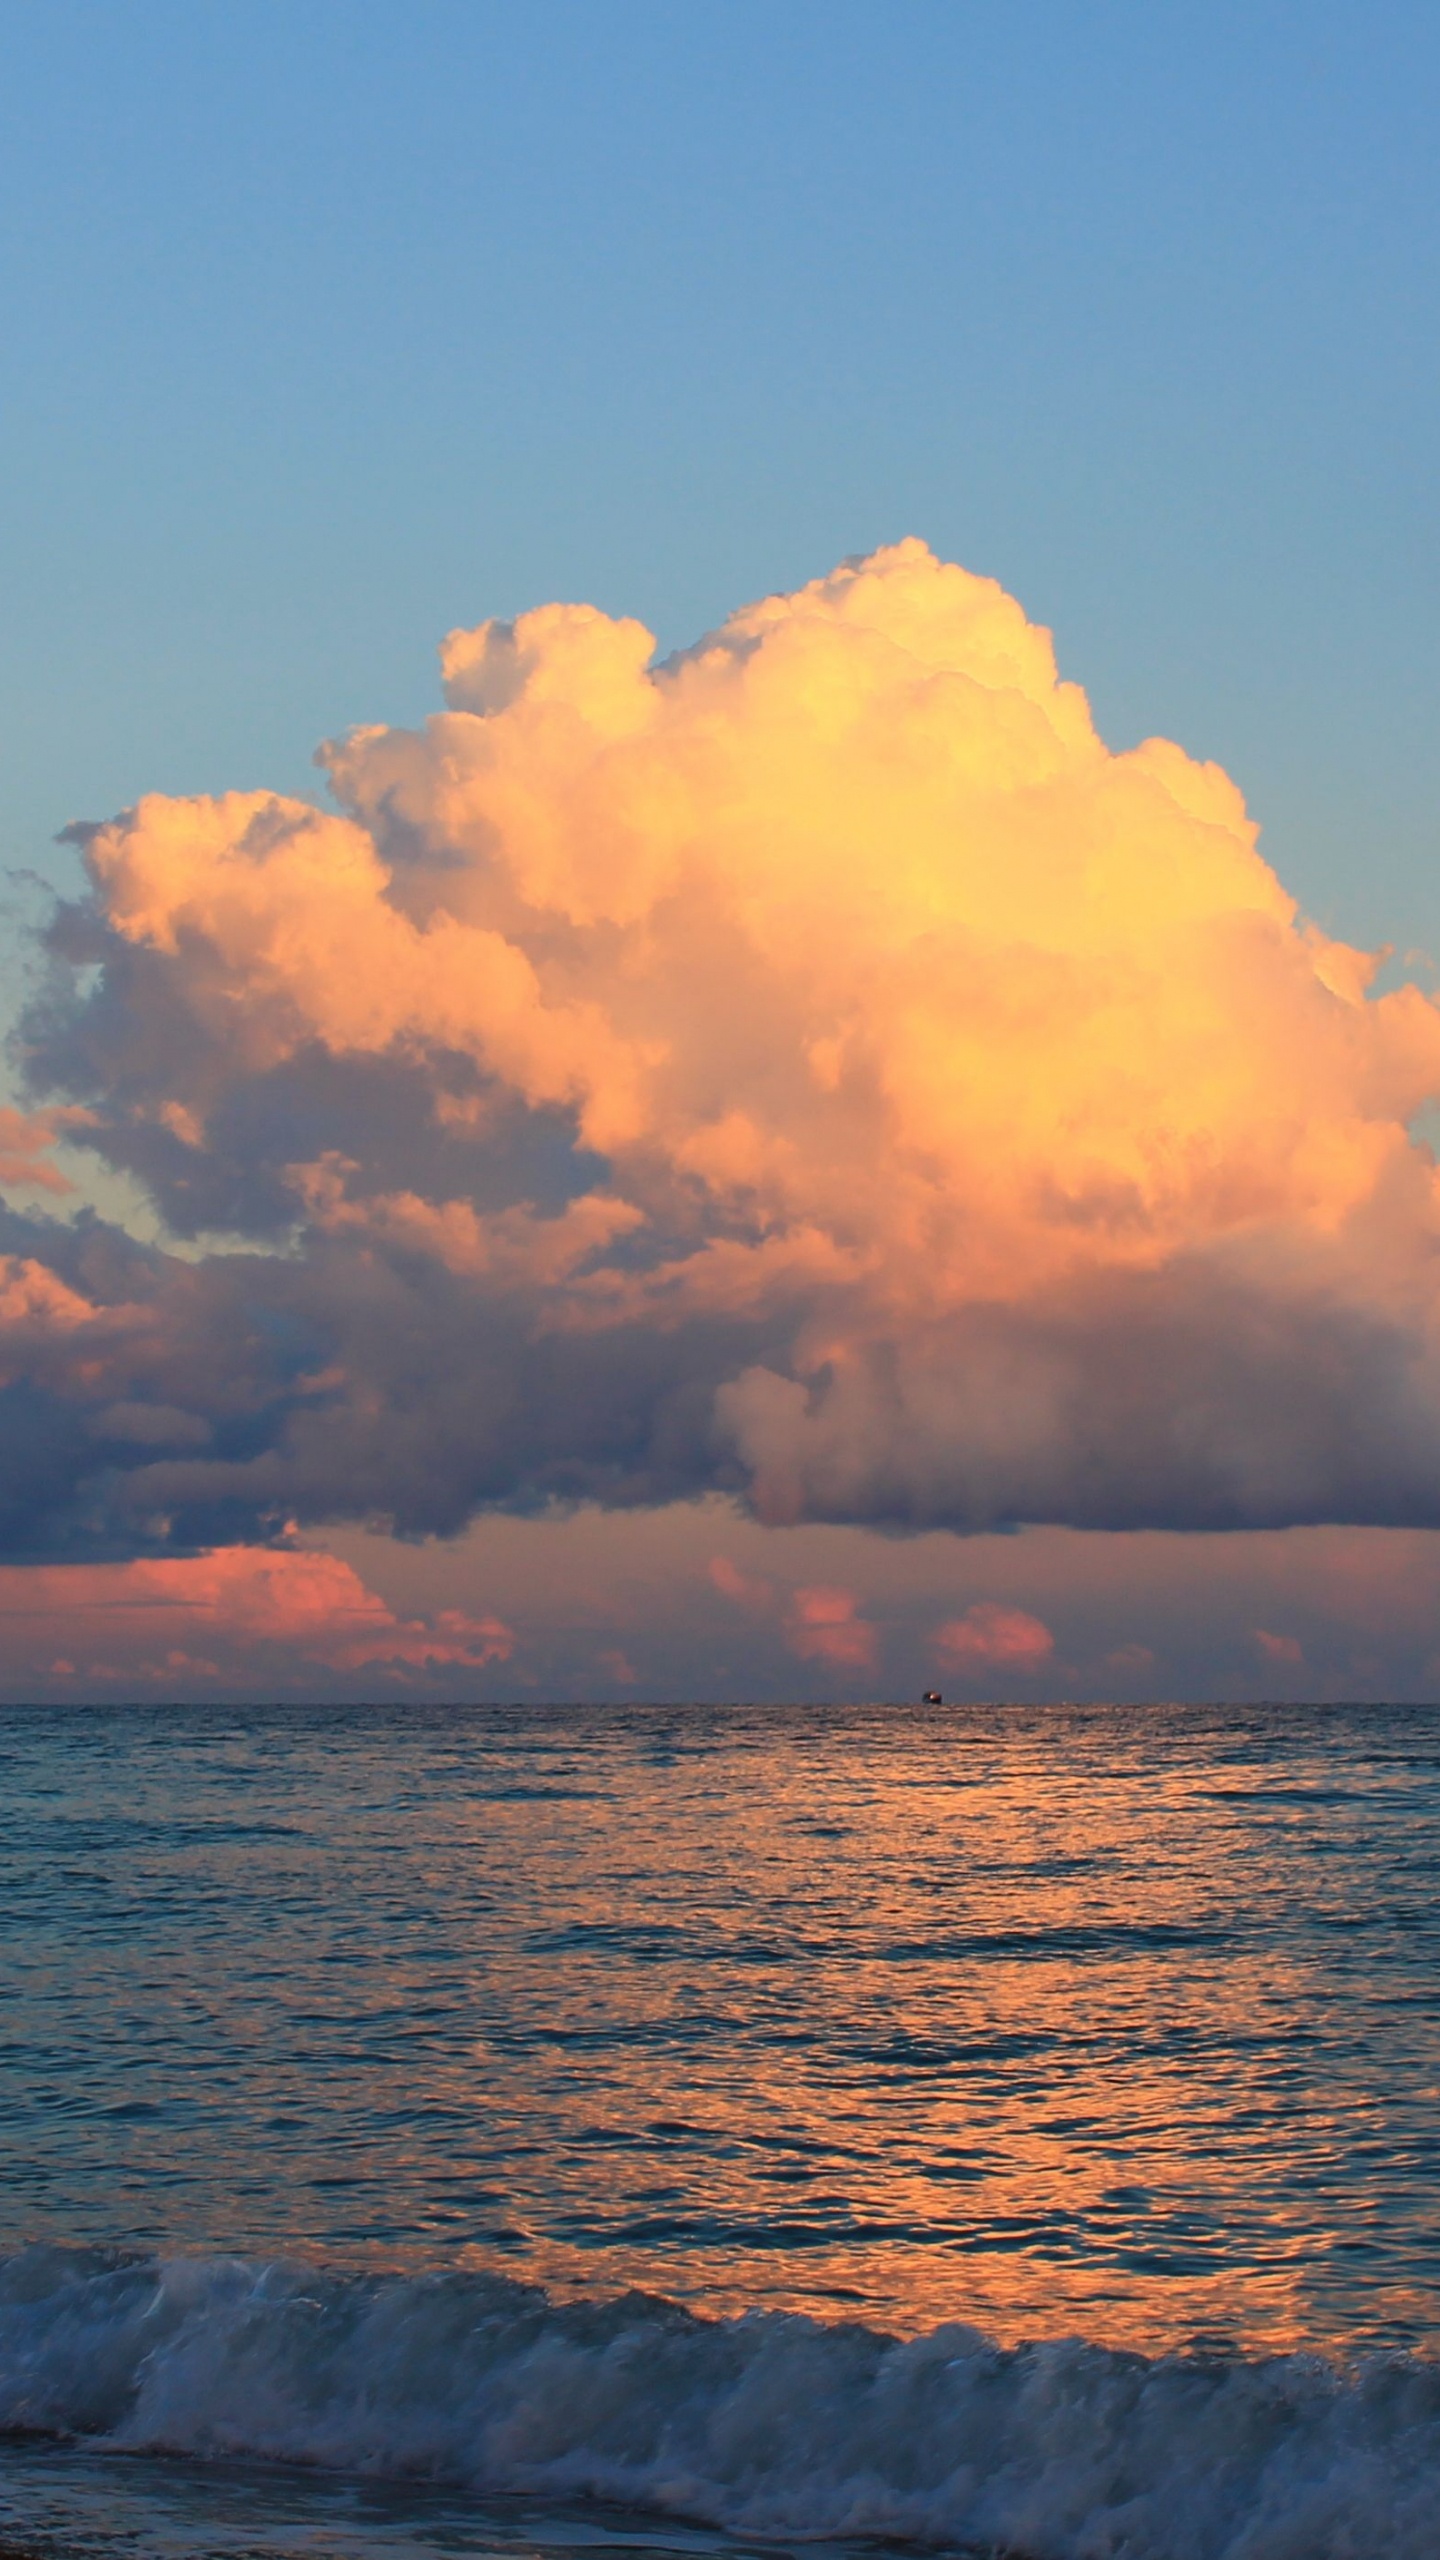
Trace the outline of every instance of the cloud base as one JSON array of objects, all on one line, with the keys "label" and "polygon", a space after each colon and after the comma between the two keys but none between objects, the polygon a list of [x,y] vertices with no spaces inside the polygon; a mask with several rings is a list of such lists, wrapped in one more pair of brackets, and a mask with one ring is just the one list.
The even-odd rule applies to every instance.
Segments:
[{"label": "cloud base", "polygon": [[[363,728],[322,751],[333,808],[262,793],[145,801],[83,837],[90,889],[50,926],[47,987],[22,1028],[33,1120],[11,1112],[1,1133],[13,1200],[0,1233],[0,1546],[12,1559],[121,1559],[276,1541],[292,1521],[452,1536],[479,1512],[580,1502],[629,1509],[724,1492],[763,1520],[986,1531],[1023,1522],[1131,1530],[1440,1523],[1436,1170],[1408,1124],[1440,1084],[1440,1011],[1413,986],[1373,993],[1374,960],[1308,928],[1265,861],[1236,786],[1165,740],[1111,753],[1042,632],[1004,592],[908,541],[752,608],[663,666],[641,625],[566,605],[452,634],[441,651],[446,707],[419,731]],[[165,1243],[46,1206],[63,1153],[142,1187]],[[862,1664],[867,1641],[822,1582],[790,1606],[814,1659]]]}]

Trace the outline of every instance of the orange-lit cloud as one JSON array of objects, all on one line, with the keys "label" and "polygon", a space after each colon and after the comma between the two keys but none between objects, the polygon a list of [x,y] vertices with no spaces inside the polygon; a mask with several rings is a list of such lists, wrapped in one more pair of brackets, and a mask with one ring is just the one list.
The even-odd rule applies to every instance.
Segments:
[{"label": "orange-lit cloud", "polygon": [[[714,1497],[640,1514],[583,1509],[563,1519],[490,1516],[454,1542],[399,1543],[365,1531],[327,1533],[398,1617],[496,1605],[518,1638],[505,1694],[589,1695],[603,1649],[622,1647],[641,1694],[793,1699],[878,1695],[903,1701],[937,1685],[951,1698],[1063,1694],[1071,1699],[1265,1697],[1302,1691],[1310,1700],[1440,1696],[1440,1531],[1316,1528],[1223,1535],[1036,1530],[958,1540],[940,1531],[899,1539],[822,1523],[770,1530]],[[796,1592],[839,1593],[848,1622],[874,1629],[875,1656],[855,1666],[792,1649]],[[1256,1642],[1256,1629],[1282,1634],[1303,1652],[1303,1663],[1278,1661]],[[962,1644],[940,1655],[936,1630],[959,1624]]]},{"label": "orange-lit cloud", "polygon": [[[398,1542],[374,1528],[327,1531],[324,1546],[234,1555],[210,1574],[211,1558],[165,1559],[166,1576],[120,1564],[12,1567],[0,1575],[0,1691],[8,1698],[142,1692],[264,1697],[389,1692],[426,1698],[627,1695],[803,1700],[869,1695],[905,1700],[936,1684],[950,1697],[1188,1698],[1431,1699],[1440,1694],[1440,1531],[1314,1529],[1234,1535],[1038,1531],[964,1539],[937,1532],[897,1539],[824,1523],[770,1530],[714,1498],[635,1514],[584,1508],[565,1517],[487,1516],[455,1541]],[[994,1630],[997,1617],[1046,1630],[1054,1650],[1031,1663],[936,1649],[940,1625]],[[796,1607],[793,1594],[840,1593],[848,1611],[827,1621],[848,1651],[853,1626],[870,1632],[858,1662],[792,1646],[791,1635],[828,1625]],[[1304,1660],[1272,1656],[1255,1631],[1283,1634]],[[722,1541],[728,1577],[712,1570]]]},{"label": "orange-lit cloud", "polygon": [[[0,1186],[23,1189],[34,1188],[61,1195],[71,1192],[74,1186],[68,1177],[51,1161],[49,1152],[59,1133],[54,1115],[37,1118],[6,1107],[0,1107]],[[75,1116],[61,1114],[60,1120]]]},{"label": "orange-lit cloud", "polygon": [[428,1618],[397,1616],[337,1555],[231,1547],[193,1558],[144,1558],[122,1563],[0,1568],[0,1623],[9,1660],[21,1659],[41,1680],[179,1685],[252,1683],[265,1662],[339,1672],[474,1670],[510,1658],[514,1634],[500,1619],[443,1607]]},{"label": "orange-lit cloud", "polygon": [[859,1617],[856,1594],[844,1588],[821,1585],[797,1587],[786,1616],[785,1635],[789,1650],[801,1661],[818,1661],[843,1669],[873,1669],[877,1656],[877,1630]]},{"label": "orange-lit cloud", "polygon": [[789,1653],[802,1662],[823,1663],[839,1672],[873,1672],[878,1662],[878,1629],[860,1615],[856,1594],[848,1588],[831,1584],[796,1584],[785,1594],[766,1576],[742,1572],[728,1555],[711,1556],[705,1571],[714,1587],[751,1616],[777,1624]]},{"label": "orange-lit cloud", "polygon": [[744,1574],[727,1555],[717,1555],[708,1560],[707,1573],[716,1589],[745,1609],[763,1615],[771,1613],[777,1606],[777,1595],[774,1584],[767,1577]]},{"label": "orange-lit cloud", "polygon": [[566,605],[452,634],[442,653],[447,708],[418,732],[364,727],[325,752],[335,810],[263,794],[142,802],[84,839],[92,893],[56,920],[51,955],[78,975],[26,1031],[36,1096],[69,1102],[70,1136],[143,1185],[189,1257],[146,1252],[112,1230],[12,1218],[7,1269],[44,1268],[67,1298],[0,1305],[0,1367],[35,1408],[0,1536],[52,1552],[271,1536],[278,1521],[368,1518],[449,1534],[480,1508],[579,1498],[642,1506],[722,1486],[774,1523],[814,1519],[973,1529],[1019,1520],[1187,1528],[1440,1520],[1440,1198],[1433,1161],[1407,1123],[1440,1084],[1440,1010],[1411,985],[1374,995],[1372,959],[1309,928],[1265,861],[1235,783],[1162,739],[1111,752],[1041,631],[1003,591],[907,542],[754,607],[658,668],[640,625]]},{"label": "orange-lit cloud", "polygon": [[967,1671],[978,1665],[1008,1669],[1025,1675],[1046,1666],[1054,1651],[1054,1640],[1049,1627],[1028,1612],[994,1603],[982,1602],[973,1604],[961,1617],[949,1620],[937,1629],[935,1640],[938,1655],[947,1664]]}]

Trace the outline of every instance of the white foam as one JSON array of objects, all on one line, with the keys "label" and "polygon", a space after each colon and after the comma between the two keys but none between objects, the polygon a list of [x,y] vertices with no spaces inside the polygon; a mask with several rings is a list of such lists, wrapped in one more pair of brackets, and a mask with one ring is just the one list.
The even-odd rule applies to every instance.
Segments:
[{"label": "white foam", "polygon": [[864,2534],[918,2543],[975,2545],[1044,2560],[1436,2560],[1440,2550],[1440,2368],[1416,2358],[1376,2358],[1347,2376],[1315,2357],[1150,2361],[1071,2340],[1004,2351],[972,2330],[949,2326],[912,2342],[781,2313],[710,2322],[646,2296],[561,2305],[537,2290],[483,2275],[380,2279],[325,2274],[299,2264],[34,2249],[0,2263],[0,2426],[85,2434],[124,2448],[264,2458],[465,2483],[481,2491],[600,2496],[745,2532],[797,2538]]}]

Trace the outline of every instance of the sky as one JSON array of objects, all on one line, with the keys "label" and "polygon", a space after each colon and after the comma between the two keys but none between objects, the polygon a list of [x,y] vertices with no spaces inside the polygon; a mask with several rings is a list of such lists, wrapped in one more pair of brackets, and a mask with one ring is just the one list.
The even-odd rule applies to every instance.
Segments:
[{"label": "sky", "polygon": [[0,854],[9,875],[0,1586],[7,1695],[862,1695],[1431,1695],[1440,1673],[1440,1381],[1431,1131],[1440,1083],[1436,548],[1437,25],[1419,8],[660,6],[66,6],[0,9]]}]

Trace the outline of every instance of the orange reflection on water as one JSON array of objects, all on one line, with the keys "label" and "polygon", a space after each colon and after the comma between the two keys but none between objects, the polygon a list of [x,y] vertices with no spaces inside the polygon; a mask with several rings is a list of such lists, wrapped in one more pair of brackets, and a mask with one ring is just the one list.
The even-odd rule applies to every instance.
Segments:
[{"label": "orange reflection on water", "polygon": [[79,1884],[59,1898],[38,1865],[20,1998],[33,2047],[73,2057],[62,2109],[22,2133],[31,2230],[56,2238],[132,2236],[390,2264],[492,2264],[571,2290],[641,2286],[716,2310],[780,2304],[912,2329],[960,2319],[1011,2337],[1069,2331],[1150,2347],[1221,2334],[1253,2346],[1431,2335],[1437,2302],[1428,2148],[1435,2092],[1434,1719],[1126,1711],[400,1714],[379,1710],[338,1718],[222,1717],[146,1743],[146,1718],[37,1724],[12,1791],[5,1893],[24,1901],[24,1788],[47,1785],[124,1882],[130,1935],[108,1938]]}]

